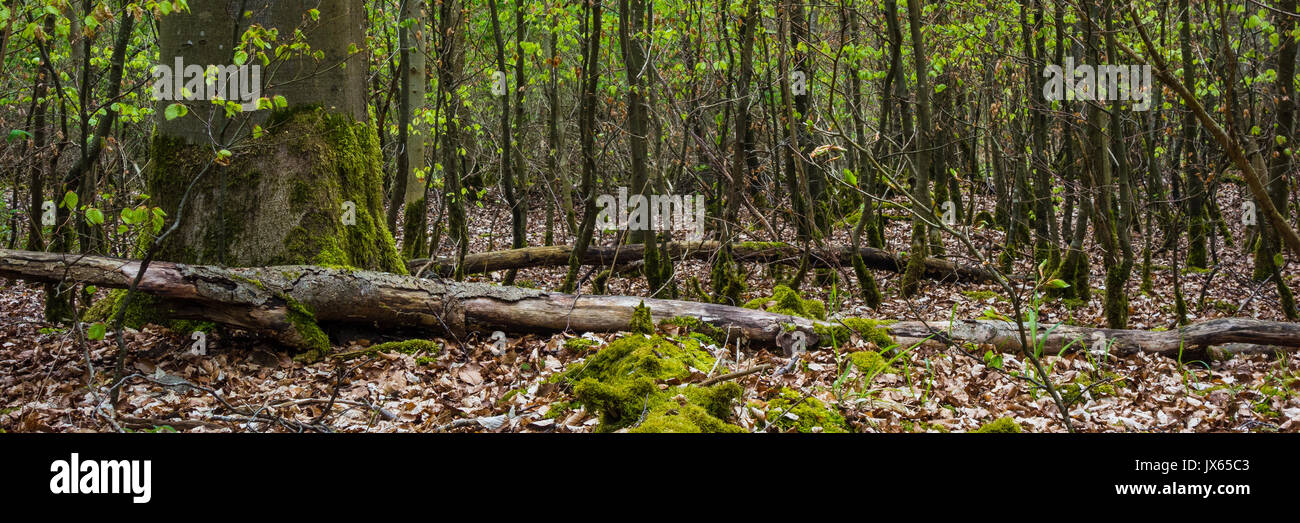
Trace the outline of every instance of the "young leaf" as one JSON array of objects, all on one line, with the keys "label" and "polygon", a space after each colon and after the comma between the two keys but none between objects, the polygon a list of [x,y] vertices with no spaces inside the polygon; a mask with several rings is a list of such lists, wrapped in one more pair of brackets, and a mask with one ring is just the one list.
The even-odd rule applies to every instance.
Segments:
[{"label": "young leaf", "polygon": [[174,103],[167,106],[165,110],[165,118],[170,121],[176,118],[185,116],[188,112],[188,108],[184,105],[179,103]]},{"label": "young leaf", "polygon": [[92,340],[100,340],[104,339],[106,332],[106,326],[102,323],[97,322],[89,327],[87,334],[88,338]]}]

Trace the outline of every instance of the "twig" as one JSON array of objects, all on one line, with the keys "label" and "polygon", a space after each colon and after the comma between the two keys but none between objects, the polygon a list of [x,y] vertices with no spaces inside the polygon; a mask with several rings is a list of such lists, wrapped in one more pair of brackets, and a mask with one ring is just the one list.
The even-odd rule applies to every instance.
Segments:
[{"label": "twig", "polygon": [[770,364],[762,364],[748,369],[706,379],[696,384],[698,387],[706,387],[720,382],[738,378],[770,369],[774,366]]}]

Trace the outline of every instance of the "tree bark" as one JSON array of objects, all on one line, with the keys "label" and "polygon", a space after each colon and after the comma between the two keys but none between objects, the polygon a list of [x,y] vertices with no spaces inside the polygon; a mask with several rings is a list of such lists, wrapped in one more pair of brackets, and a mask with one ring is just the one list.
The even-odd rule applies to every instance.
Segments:
[{"label": "tree bark", "polygon": [[[173,101],[158,101],[158,123],[151,149],[152,163],[147,173],[150,202],[168,212],[167,225],[184,216],[156,257],[162,260],[235,266],[253,266],[309,263],[372,268],[395,271],[405,270],[385,221],[378,137],[367,111],[365,82],[366,74],[364,22],[366,14],[360,3],[348,0],[298,0],[259,4],[245,18],[242,0],[195,2],[190,12],[177,12],[160,19],[159,49],[164,61],[177,56],[187,69],[236,64],[235,51],[246,49],[249,64],[260,65],[256,47],[241,45],[241,36],[252,23],[279,30],[277,45],[289,45],[299,29],[313,56],[290,53],[274,58],[261,70],[259,86],[250,68],[242,79],[266,98],[284,97],[280,108],[240,113],[226,119],[223,109],[203,97],[183,101],[190,114],[168,120],[163,116]],[[200,177],[223,148],[234,154]],[[188,192],[187,209],[179,209],[180,200]],[[253,125],[263,126],[262,136],[254,137]],[[318,16],[307,16],[309,9],[317,9]]]}]

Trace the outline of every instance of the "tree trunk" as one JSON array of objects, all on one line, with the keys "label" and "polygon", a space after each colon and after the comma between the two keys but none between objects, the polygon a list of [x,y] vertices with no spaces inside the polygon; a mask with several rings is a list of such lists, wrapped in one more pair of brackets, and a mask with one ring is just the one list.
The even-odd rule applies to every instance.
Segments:
[{"label": "tree trunk", "polygon": [[919,282],[924,271],[928,240],[924,218],[932,215],[929,183],[931,125],[930,88],[928,78],[929,68],[928,57],[921,31],[921,0],[908,0],[908,16],[911,40],[913,44],[913,53],[916,82],[917,116],[913,171],[915,179],[912,190],[912,203],[913,213],[911,246],[909,250],[909,262],[901,283],[902,296],[914,296],[919,290]]},{"label": "tree trunk", "polygon": [[[163,116],[170,101],[160,101],[148,180],[149,192],[168,214],[168,225],[179,219],[179,226],[160,249],[158,260],[243,266],[309,263],[405,271],[384,218],[380,153],[366,104],[366,57],[349,49],[366,47],[364,31],[365,12],[360,3],[348,0],[284,1],[267,3],[243,16],[245,1],[229,0],[194,3],[190,12],[179,12],[162,18],[159,29],[160,57],[177,57],[188,67],[234,64],[241,36],[251,23],[278,29],[282,45],[300,28],[312,53],[321,53],[321,59],[295,54],[273,59],[261,74],[263,98],[282,97],[287,104],[272,111],[242,112],[229,119],[207,99],[186,100],[190,115],[168,120]],[[213,161],[222,148],[234,153],[228,161]],[[261,137],[249,136],[255,123],[266,129]],[[260,65],[255,49],[249,48],[249,62]],[[318,9],[319,17],[307,16],[308,9]],[[257,75],[242,79],[251,84]]]},{"label": "tree trunk", "polygon": [[[295,348],[314,350],[320,356],[331,350],[322,326],[345,325],[374,329],[403,329],[461,336],[470,331],[549,332],[609,332],[629,330],[634,308],[644,302],[655,321],[681,316],[694,317],[758,346],[771,347],[788,343],[790,331],[805,332],[808,346],[816,346],[827,329],[837,329],[841,324],[731,306],[627,296],[581,296],[478,283],[459,283],[378,272],[345,270],[311,266],[288,266],[233,269],[155,261],[145,272],[136,290],[155,296],[161,317],[210,321],[249,330]],[[1092,328],[1063,325],[1039,325],[1046,334],[1035,336],[1045,353],[1055,354],[1067,349],[1084,349],[1119,355],[1142,352],[1184,357],[1221,344],[1228,351],[1266,351],[1278,348],[1300,348],[1300,324],[1243,319],[1220,319],[1162,332]],[[128,287],[141,267],[138,261],[103,257],[0,249],[0,276],[37,281],[71,281],[111,288]],[[927,340],[990,344],[1005,352],[1021,351],[1016,324],[999,320],[888,323],[880,326],[895,343],[910,344]]]},{"label": "tree trunk", "polygon": [[[419,111],[424,107],[427,80],[426,73],[424,19],[425,4],[423,0],[405,0],[405,11],[402,15],[402,20],[411,20],[410,25],[401,29],[403,39],[401,53],[404,67],[399,71],[402,79],[401,116],[405,122],[400,129],[405,133],[402,152],[398,175],[406,180],[402,202],[406,207],[403,219],[403,256],[408,258],[423,256],[427,250],[427,203],[426,190],[428,173],[425,152],[425,142],[428,138],[428,127]],[[390,212],[400,205],[395,196],[390,204]],[[422,181],[419,176],[422,171],[426,178]]]}]

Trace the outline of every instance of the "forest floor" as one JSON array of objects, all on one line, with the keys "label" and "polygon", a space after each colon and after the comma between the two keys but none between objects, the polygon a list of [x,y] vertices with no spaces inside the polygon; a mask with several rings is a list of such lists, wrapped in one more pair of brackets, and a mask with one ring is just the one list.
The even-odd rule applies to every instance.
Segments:
[{"label": "forest floor", "polygon": [[[566,349],[567,339],[584,336],[599,345],[633,334],[571,333],[511,338],[502,352],[483,334],[457,340],[436,339],[443,347],[435,362],[416,354],[383,353],[346,362],[301,363],[277,346],[236,331],[219,331],[209,336],[207,356],[189,355],[189,336],[152,325],[126,332],[129,374],[178,376],[213,391],[176,390],[139,377],[126,381],[117,410],[107,409],[105,395],[116,352],[115,334],[81,345],[74,330],[42,321],[43,287],[19,282],[0,282],[0,430],[65,432],[133,430],[228,431],[287,431],[282,423],[231,418],[213,392],[231,404],[284,419],[322,423],[337,431],[439,431],[591,432],[600,421],[594,413],[571,408],[572,390],[547,380],[591,353]],[[806,405],[829,407],[826,423],[802,425],[816,432],[847,428],[859,432],[971,431],[998,418],[1011,417],[1028,433],[1066,430],[1051,397],[1015,375],[1028,372],[1020,355],[1005,354],[999,370],[979,352],[921,347],[906,352],[871,377],[847,366],[850,353],[884,349],[856,337],[835,349],[814,350],[790,373],[759,372],[733,380],[743,388],[742,400],[733,404],[734,422],[749,431],[796,430],[780,400],[783,391],[800,396]],[[1300,360],[1288,355],[1240,355],[1224,361],[1184,361],[1153,355],[1096,358],[1079,353],[1045,357],[1053,382],[1079,398],[1069,408],[1075,429],[1090,432],[1300,431]],[[902,320],[940,320],[1014,314],[1009,300],[994,285],[924,282],[921,294],[910,300],[898,297],[896,273],[874,272],[886,301],[873,311],[862,304],[850,269],[833,285],[807,280],[803,297],[823,300],[830,315]],[[1237,219],[1226,220],[1239,247],[1216,246],[1217,271],[1183,271],[1180,280],[1192,322],[1228,316],[1283,320],[1274,287],[1251,280],[1251,259],[1239,246],[1245,234]],[[1168,328],[1174,325],[1172,252],[1154,254],[1154,292],[1140,293],[1138,274],[1129,282],[1130,329]],[[509,215],[501,205],[488,201],[474,212],[472,253],[508,247]],[[1100,288],[1087,303],[1042,302],[1042,321],[1103,326]],[[714,352],[733,371],[764,364],[782,369],[790,360],[765,350],[727,346]],[[565,268],[522,269],[516,283],[547,289],[559,288]],[[770,270],[750,265],[745,299],[772,295],[773,279]],[[971,228],[971,239],[993,260],[1005,245],[1001,231]],[[647,295],[644,278],[610,278],[609,294]],[[679,287],[692,275],[707,284],[708,262],[676,263]],[[908,222],[892,221],[886,233],[893,250],[908,244]],[[539,203],[531,212],[530,245],[542,245],[543,211]],[[1241,209],[1240,193],[1228,184],[1219,193],[1222,209]],[[1103,260],[1090,243],[1092,282],[1104,282]],[[1300,288],[1300,272],[1292,263],[1284,273],[1293,289]],[[967,260],[959,244],[946,238],[945,245],[954,260]],[[335,350],[352,350],[386,340],[355,340]],[[847,243],[848,226],[839,226],[829,243]],[[471,276],[472,281],[501,281],[500,274]],[[87,388],[87,359],[93,368],[95,388]],[[1019,263],[1016,273],[1032,274],[1028,261]],[[700,374],[723,374],[716,369],[698,369]],[[771,240],[758,232],[752,240]]]}]

